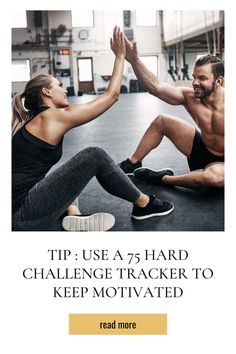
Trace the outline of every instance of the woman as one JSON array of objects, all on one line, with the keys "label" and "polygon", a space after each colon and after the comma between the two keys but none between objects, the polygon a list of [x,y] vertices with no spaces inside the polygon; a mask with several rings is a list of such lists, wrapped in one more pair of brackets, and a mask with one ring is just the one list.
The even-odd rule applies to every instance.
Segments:
[{"label": "woman", "polygon": [[[87,148],[77,154],[71,159],[54,171],[46,176],[47,172],[62,157],[62,142],[65,133],[72,128],[85,124],[101,115],[118,100],[123,70],[125,54],[125,44],[123,34],[118,27],[114,27],[113,37],[110,41],[111,48],[115,55],[113,73],[106,92],[91,102],[84,104],[76,104],[70,105],[67,99],[67,91],[62,88],[58,80],[50,75],[39,75],[30,80],[22,93],[14,96],[13,101],[13,114],[12,167],[13,176],[12,180],[13,188],[13,230],[22,231],[49,230],[51,225],[64,216],[62,223],[64,229],[70,231],[106,231],[114,225],[114,216],[107,213],[99,213],[88,216],[81,215],[78,206],[73,202],[81,192],[92,177],[96,176],[103,188],[111,194],[134,203],[132,216],[139,220],[158,215],[165,215],[173,211],[173,204],[168,202],[162,202],[154,196],[150,197],[140,192],[131,182],[123,172],[101,148]],[[24,99],[24,106],[21,100]]]}]

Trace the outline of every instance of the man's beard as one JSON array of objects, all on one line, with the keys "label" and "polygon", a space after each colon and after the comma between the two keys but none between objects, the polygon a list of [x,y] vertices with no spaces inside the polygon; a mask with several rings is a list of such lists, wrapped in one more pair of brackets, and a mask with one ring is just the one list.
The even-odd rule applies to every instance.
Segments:
[{"label": "man's beard", "polygon": [[[213,82],[210,88],[208,86],[208,88],[201,86],[201,85],[194,88],[195,97],[198,98],[203,99],[208,97],[214,92],[215,86],[215,82]],[[198,89],[199,87],[199,91],[196,91],[195,93],[195,89]]]}]

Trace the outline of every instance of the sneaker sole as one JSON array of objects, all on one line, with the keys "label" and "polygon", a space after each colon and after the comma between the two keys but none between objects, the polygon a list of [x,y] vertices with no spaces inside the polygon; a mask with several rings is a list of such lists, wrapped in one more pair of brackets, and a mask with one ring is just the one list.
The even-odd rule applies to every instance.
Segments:
[{"label": "sneaker sole", "polygon": [[110,229],[114,226],[115,222],[115,218],[112,214],[106,213],[97,213],[92,215],[86,216],[67,216],[63,218],[62,224],[63,228],[67,231],[88,231],[86,232],[93,231],[106,231]]},{"label": "sneaker sole", "polygon": [[154,217],[163,216],[170,214],[174,209],[174,205],[172,203],[172,208],[167,211],[159,213],[155,213],[143,216],[136,216],[132,215],[132,219],[133,218],[136,220],[143,220]]},{"label": "sneaker sole", "polygon": [[135,169],[133,173],[135,177],[135,172],[136,172],[143,169],[154,172],[161,172],[167,170],[172,172],[174,176],[174,170],[173,170],[170,168],[165,168],[158,170],[156,170],[144,167],[140,167],[140,168]]}]

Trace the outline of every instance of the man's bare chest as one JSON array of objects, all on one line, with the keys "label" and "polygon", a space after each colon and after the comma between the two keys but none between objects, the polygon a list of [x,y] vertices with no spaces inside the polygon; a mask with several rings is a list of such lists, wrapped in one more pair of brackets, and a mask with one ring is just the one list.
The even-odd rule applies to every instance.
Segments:
[{"label": "man's bare chest", "polygon": [[186,109],[189,113],[202,132],[203,133],[208,134],[219,135],[223,135],[224,133],[224,107],[219,105],[215,108],[217,109],[210,109],[201,104],[202,103],[194,105],[189,105]]}]

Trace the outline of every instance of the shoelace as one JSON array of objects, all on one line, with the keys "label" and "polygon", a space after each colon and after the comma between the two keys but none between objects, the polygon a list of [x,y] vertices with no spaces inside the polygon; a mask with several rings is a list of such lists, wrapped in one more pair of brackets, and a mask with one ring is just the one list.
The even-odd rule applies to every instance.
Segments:
[{"label": "shoelace", "polygon": [[157,198],[157,197],[153,195],[154,196],[150,196],[150,200],[152,205],[161,206],[163,206],[163,202]]}]

